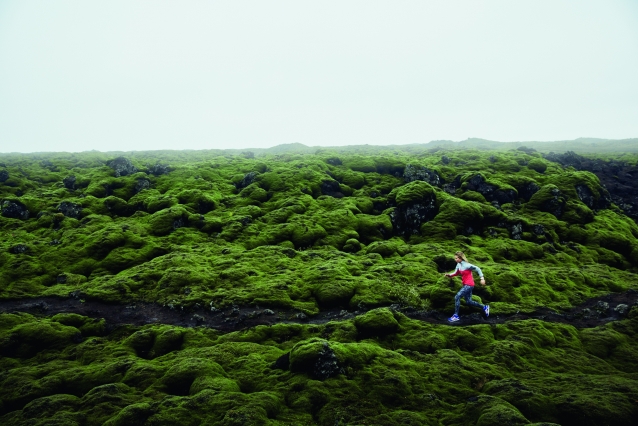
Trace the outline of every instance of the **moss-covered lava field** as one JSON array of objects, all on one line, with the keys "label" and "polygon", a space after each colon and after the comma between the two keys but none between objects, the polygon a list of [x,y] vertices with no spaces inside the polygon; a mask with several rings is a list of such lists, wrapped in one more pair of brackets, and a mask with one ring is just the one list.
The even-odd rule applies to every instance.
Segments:
[{"label": "moss-covered lava field", "polygon": [[[638,250],[636,154],[542,154],[534,150],[413,149],[361,147],[357,149],[322,149],[312,154],[289,152],[194,151],[109,153],[0,154],[0,425],[515,425],[634,425],[638,416]],[[492,307],[489,319],[462,304],[460,323],[447,324],[461,282],[443,277],[456,266],[452,256],[458,249],[483,270],[488,286],[475,288],[474,299]]]}]

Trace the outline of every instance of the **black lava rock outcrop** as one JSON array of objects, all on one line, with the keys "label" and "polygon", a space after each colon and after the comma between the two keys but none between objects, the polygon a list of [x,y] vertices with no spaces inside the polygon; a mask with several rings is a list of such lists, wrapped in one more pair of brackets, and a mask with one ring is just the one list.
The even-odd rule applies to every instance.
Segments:
[{"label": "black lava rock outcrop", "polygon": [[394,195],[395,199],[394,205],[397,206],[390,215],[394,234],[406,237],[420,233],[420,229],[422,224],[431,220],[437,215],[438,211],[436,200],[436,193],[432,185],[426,182],[420,181],[413,181],[400,188]]},{"label": "black lava rock outcrop", "polygon": [[155,176],[158,176],[166,174],[170,172],[170,168],[168,165],[164,165],[159,163],[156,164],[148,167],[148,174],[151,174]]},{"label": "black lava rock outcrop", "polygon": [[107,165],[113,169],[116,177],[125,176],[133,174],[138,171],[136,167],[132,164],[130,160],[124,157],[118,157],[114,159],[107,162]]},{"label": "black lava rock outcrop", "polygon": [[56,209],[65,216],[76,219],[80,217],[82,210],[81,206],[72,202],[64,201]]},{"label": "black lava rock outcrop", "polygon": [[254,182],[258,174],[257,172],[250,172],[246,174],[245,174],[243,178],[240,182],[236,183],[235,185],[238,190],[240,190],[248,186]]},{"label": "black lava rock outcrop", "polygon": [[561,192],[556,187],[551,190],[551,197],[544,201],[541,206],[541,211],[549,213],[553,215],[557,218],[561,218],[564,212],[566,201]]},{"label": "black lava rock outcrop", "polygon": [[[638,166],[615,160],[607,161],[594,158],[588,158],[569,151],[563,154],[551,153],[544,155],[545,159],[558,163],[565,167],[573,167],[574,169],[592,172],[598,177],[602,186],[608,193],[599,194],[598,203],[592,204],[594,209],[602,209],[612,202],[622,209],[625,214],[638,222],[638,178]],[[585,192],[578,195],[585,204],[592,203]]]},{"label": "black lava rock outcrop", "polygon": [[29,219],[29,212],[26,206],[18,201],[14,201],[6,200],[2,202],[1,209],[1,213],[3,217],[25,220]]},{"label": "black lava rock outcrop", "polygon": [[529,182],[516,187],[519,197],[525,200],[526,202],[530,200],[533,195],[540,189],[540,186],[534,182]]},{"label": "black lava rock outcrop", "polygon": [[403,176],[406,182],[407,183],[418,180],[426,182],[433,186],[439,187],[442,185],[443,181],[437,172],[422,166],[416,166],[409,164],[404,168]]},{"label": "black lava rock outcrop", "polygon": [[341,191],[340,184],[336,181],[332,180],[330,181],[323,181],[320,187],[322,194],[330,196],[337,198],[341,198],[345,196]]},{"label": "black lava rock outcrop", "polygon": [[150,189],[151,185],[151,182],[147,179],[141,178],[137,180],[137,181],[134,188],[134,193],[136,194],[142,191],[143,190]]},{"label": "black lava rock outcrop", "polygon": [[71,175],[69,176],[68,176],[63,179],[63,183],[65,187],[66,188],[70,190],[75,190],[76,188],[76,176],[72,175]]},{"label": "black lava rock outcrop", "polygon": [[29,251],[29,249],[27,246],[22,244],[18,244],[9,248],[9,252],[13,254],[21,254],[25,253]]},{"label": "black lava rock outcrop", "polygon": [[583,184],[579,184],[575,186],[578,197],[581,201],[591,209],[598,210],[609,208],[611,204],[611,197],[609,193],[604,189],[600,191],[598,199],[596,198],[591,190],[587,185]]},{"label": "black lava rock outcrop", "polygon": [[0,183],[2,183],[8,180],[9,176],[8,172],[5,170],[1,170],[0,173]]},{"label": "black lava rock outcrop", "polygon": [[436,205],[436,200],[434,196],[429,196],[422,200],[422,201],[396,207],[394,211],[390,214],[392,224],[395,235],[407,237],[419,234],[421,225],[433,219],[439,211]]},{"label": "black lava rock outcrop", "polygon": [[325,380],[331,377],[335,376],[341,372],[341,368],[338,361],[337,357],[328,344],[328,342],[324,342],[322,349],[318,353],[318,357],[314,365],[313,374],[316,379],[321,380]]},{"label": "black lava rock outcrop", "polygon": [[494,185],[487,183],[481,174],[477,174],[468,180],[466,188],[469,190],[475,191],[484,196],[488,202],[496,201],[500,204],[511,203],[517,198],[517,194],[515,190],[511,189],[501,189]]}]

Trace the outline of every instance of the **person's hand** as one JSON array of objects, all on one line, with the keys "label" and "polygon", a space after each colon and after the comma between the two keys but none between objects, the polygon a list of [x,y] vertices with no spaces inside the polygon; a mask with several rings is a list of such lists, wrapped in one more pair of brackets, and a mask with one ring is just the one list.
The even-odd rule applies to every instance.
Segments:
[{"label": "person's hand", "polygon": [[486,285],[485,279],[483,278],[481,278],[480,283],[483,287],[484,286]]}]

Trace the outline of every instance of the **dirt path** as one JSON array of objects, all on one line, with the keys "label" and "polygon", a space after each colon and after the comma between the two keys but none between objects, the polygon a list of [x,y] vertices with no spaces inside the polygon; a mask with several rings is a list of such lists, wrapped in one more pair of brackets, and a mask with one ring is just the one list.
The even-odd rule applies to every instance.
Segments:
[{"label": "dirt path", "polygon": [[[224,331],[234,331],[260,325],[272,325],[278,323],[296,323],[319,324],[334,320],[343,320],[351,318],[364,312],[340,310],[321,311],[318,315],[310,317],[296,311],[261,309],[257,307],[234,307],[212,312],[203,308],[188,312],[152,303],[138,303],[130,305],[112,304],[96,301],[83,301],[73,298],[42,297],[31,299],[0,301],[0,313],[25,312],[40,316],[50,316],[60,313],[75,313],[94,318],[104,318],[111,329],[127,324],[138,326],[148,324],[166,324],[184,327],[204,326]],[[487,319],[479,312],[464,316],[455,326],[478,324],[497,324],[515,320],[536,319],[545,321],[567,323],[579,328],[593,327],[609,322],[625,318],[632,306],[638,302],[638,291],[630,290],[623,293],[615,293],[588,300],[581,305],[561,313],[544,308],[531,313],[519,313],[507,315],[499,315],[496,311]],[[436,324],[447,324],[448,313],[433,311],[420,311],[390,306],[411,318]]]}]

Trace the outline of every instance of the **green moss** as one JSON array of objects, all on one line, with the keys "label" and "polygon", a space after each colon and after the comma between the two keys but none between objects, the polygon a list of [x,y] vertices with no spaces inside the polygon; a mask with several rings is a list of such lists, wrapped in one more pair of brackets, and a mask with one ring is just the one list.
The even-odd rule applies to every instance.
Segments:
[{"label": "green moss", "polygon": [[365,335],[374,334],[383,335],[394,332],[398,329],[399,324],[390,310],[386,308],[378,308],[370,311],[363,315],[356,317],[355,324],[358,330]]},{"label": "green moss", "polygon": [[[27,314],[0,314],[0,421],[4,424],[105,424],[427,424],[553,423],[632,424],[637,388],[632,371],[637,361],[635,307],[628,319],[590,330],[533,320],[464,327],[438,326],[411,320],[386,308],[390,305],[449,316],[460,284],[442,277],[454,252],[462,249],[484,272],[489,286],[475,288],[474,300],[490,303],[495,316],[546,309],[563,311],[592,297],[635,288],[638,227],[617,208],[605,209],[604,191],[594,174],[564,169],[532,152],[424,150],[421,146],[340,148],[315,154],[255,152],[253,156],[221,151],[127,153],[139,173],[117,177],[105,162],[119,156],[108,153],[3,155],[2,162],[10,177],[0,187],[0,199],[19,201],[31,213],[25,220],[3,217],[0,223],[4,238],[0,243],[0,298],[63,297],[78,290],[84,298],[120,303],[154,302],[179,311],[211,306],[226,309],[233,305],[291,309],[311,316],[323,310],[358,312],[324,324],[279,324],[226,333],[202,327],[188,329],[163,325],[110,329],[104,321],[68,314],[39,319]],[[392,212],[428,198],[433,198],[439,213],[408,240],[397,237],[391,218]],[[495,209],[480,193],[453,188],[480,172],[494,187],[518,191],[519,199]],[[444,181],[439,188],[420,181],[405,183],[402,174],[408,162],[436,170]],[[79,219],[66,217],[56,209],[64,201],[83,206]],[[316,360],[325,364],[333,353],[335,370],[315,381]],[[323,182],[338,182],[340,194],[324,195]],[[151,166],[171,164],[168,174],[151,174]],[[65,189],[62,179],[76,175],[75,188]],[[279,358],[290,352],[291,369]],[[526,202],[535,184],[542,188]],[[478,313],[463,306],[460,314]],[[254,181],[241,183],[253,171]]]},{"label": "green moss", "polygon": [[414,181],[398,188],[395,193],[391,193],[390,195],[395,197],[397,205],[401,206],[412,203],[422,201],[427,198],[432,197],[436,198],[434,188],[428,183],[421,181]]}]

